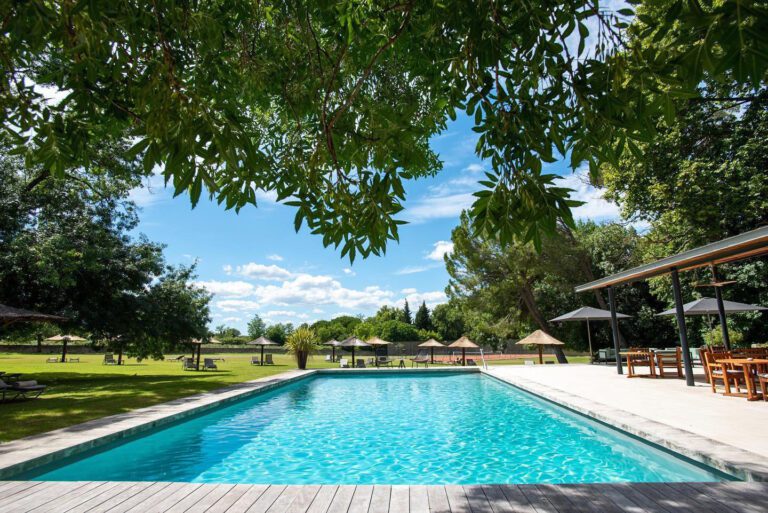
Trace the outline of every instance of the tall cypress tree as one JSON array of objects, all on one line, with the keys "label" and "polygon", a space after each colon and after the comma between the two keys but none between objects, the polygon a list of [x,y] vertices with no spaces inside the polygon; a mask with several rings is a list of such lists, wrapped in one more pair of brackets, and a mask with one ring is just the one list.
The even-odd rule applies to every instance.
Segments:
[{"label": "tall cypress tree", "polygon": [[413,322],[411,313],[408,302],[406,299],[404,305],[402,318],[403,322],[407,323],[408,324],[412,324]]},{"label": "tall cypress tree", "polygon": [[432,330],[432,324],[429,310],[426,305],[424,300],[422,304],[417,311],[414,320],[414,324],[417,328],[425,330]]}]

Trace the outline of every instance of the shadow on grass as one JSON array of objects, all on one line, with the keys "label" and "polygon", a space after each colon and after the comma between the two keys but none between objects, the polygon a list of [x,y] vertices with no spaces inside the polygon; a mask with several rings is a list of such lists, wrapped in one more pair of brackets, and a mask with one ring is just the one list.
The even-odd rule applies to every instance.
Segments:
[{"label": "shadow on grass", "polygon": [[0,403],[0,414],[3,420],[3,428],[0,432],[0,441],[7,441],[64,427],[102,417],[121,413],[237,384],[240,380],[229,370],[191,372],[175,375],[163,374],[141,375],[130,374],[71,372],[38,372],[32,377],[49,387],[39,399]]}]

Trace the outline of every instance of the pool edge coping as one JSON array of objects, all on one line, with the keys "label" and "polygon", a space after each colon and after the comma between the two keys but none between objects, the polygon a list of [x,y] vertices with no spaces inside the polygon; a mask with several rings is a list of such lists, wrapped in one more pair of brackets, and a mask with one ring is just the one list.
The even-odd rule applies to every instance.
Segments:
[{"label": "pool edge coping", "polygon": [[588,418],[610,428],[698,463],[745,481],[768,482],[768,466],[755,463],[764,459],[761,455],[688,431],[582,397],[578,396],[520,377],[503,376],[493,373],[493,369],[481,369],[482,374],[572,412]]},{"label": "pool edge coping", "polygon": [[0,444],[0,481],[11,479],[15,476],[35,469],[138,434],[238,401],[317,375],[385,373],[399,374],[410,373],[480,373],[479,367],[392,368],[369,368],[338,369],[332,368],[302,370],[294,369],[257,379],[244,382],[122,413],[98,418],[81,423]]}]

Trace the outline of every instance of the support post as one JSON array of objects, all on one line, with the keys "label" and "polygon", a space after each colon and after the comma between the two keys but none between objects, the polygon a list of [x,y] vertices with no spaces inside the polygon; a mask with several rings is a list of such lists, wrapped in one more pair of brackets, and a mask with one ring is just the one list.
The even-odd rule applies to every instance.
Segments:
[{"label": "support post", "polygon": [[679,280],[678,269],[673,267],[671,270],[671,276],[675,303],[676,315],[679,331],[680,342],[682,353],[687,386],[694,386],[694,380],[691,360],[687,337],[685,318]]},{"label": "support post", "polygon": [[619,375],[623,375],[623,370],[621,358],[618,331],[618,322],[616,312],[616,307],[615,292],[612,285],[608,287],[609,305],[611,316],[611,325],[616,361],[617,372]]},{"label": "support post", "polygon": [[202,344],[198,344],[197,349],[198,347],[197,351],[196,370],[199,371],[200,369],[200,364],[201,352]]},{"label": "support post", "polygon": [[723,301],[721,288],[716,285],[718,282],[718,276],[716,268],[713,264],[711,268],[714,286],[720,324],[723,341],[726,350],[730,352],[730,341]]},{"label": "support post", "polygon": [[262,343],[261,348],[261,353],[260,362],[260,366],[263,366],[264,364],[264,346]]},{"label": "support post", "polygon": [[594,357],[592,347],[591,338],[590,321],[588,317],[587,319],[587,327],[588,341],[590,360],[589,364],[593,363],[593,359]]}]

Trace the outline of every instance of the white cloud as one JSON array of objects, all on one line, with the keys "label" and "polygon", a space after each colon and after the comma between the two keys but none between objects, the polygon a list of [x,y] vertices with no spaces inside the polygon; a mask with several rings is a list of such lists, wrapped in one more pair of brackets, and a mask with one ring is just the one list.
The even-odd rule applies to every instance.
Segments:
[{"label": "white cloud", "polygon": [[437,305],[447,301],[447,297],[443,291],[419,292],[415,291],[407,294],[405,296],[399,303],[402,303],[403,300],[407,300],[410,305],[419,305],[424,301],[430,309]]},{"label": "white cloud", "polygon": [[223,317],[221,320],[224,322],[241,322],[243,318],[234,316],[229,316],[227,317]]},{"label": "white cloud", "polygon": [[287,270],[274,264],[270,265],[259,264],[254,262],[252,262],[242,265],[238,265],[235,271],[236,274],[253,279],[276,281],[292,278],[293,274]]},{"label": "white cloud", "polygon": [[467,171],[473,173],[477,173],[481,172],[485,170],[485,168],[482,164],[475,163],[471,164],[470,164],[464,168],[464,171]]},{"label": "white cloud", "polygon": [[440,240],[434,243],[432,251],[424,258],[436,261],[443,262],[443,258],[445,254],[453,252],[454,246],[453,242]]},{"label": "white cloud", "polygon": [[396,275],[404,275],[415,274],[423,272],[428,270],[432,267],[427,265],[423,266],[411,266],[405,267],[395,272]]},{"label": "white cloud", "polygon": [[264,316],[268,318],[279,317],[285,317],[302,319],[306,319],[310,316],[305,313],[298,313],[293,311],[287,310],[272,310],[265,312]]},{"label": "white cloud", "polygon": [[405,219],[412,223],[420,223],[434,219],[447,218],[458,218],[462,211],[470,207],[473,204],[475,197],[469,192],[454,194],[427,196],[417,200],[415,204],[408,206],[404,213]]},{"label": "white cloud", "polygon": [[162,174],[157,170],[151,175],[144,179],[142,185],[131,190],[129,194],[129,199],[135,203],[140,207],[149,207],[156,204],[171,198],[171,193],[165,188],[165,180]]},{"label": "white cloud", "polygon": [[343,273],[349,276],[356,276],[356,273],[350,268],[344,268],[343,271]]},{"label": "white cloud", "polygon": [[614,203],[603,198],[604,192],[596,188],[589,184],[587,169],[578,169],[577,171],[556,180],[556,185],[560,187],[567,187],[574,190],[570,193],[571,199],[584,202],[585,204],[572,210],[575,219],[589,219],[598,221],[618,219],[620,215],[620,208]]},{"label": "white cloud", "polygon": [[320,314],[324,313],[324,310],[319,308],[313,308],[312,311],[313,314]]},{"label": "white cloud", "polygon": [[258,302],[249,300],[223,300],[215,303],[215,306],[223,312],[250,312],[258,310],[261,306]]},{"label": "white cloud", "polygon": [[212,293],[222,297],[245,297],[253,294],[255,288],[252,284],[242,281],[219,281],[214,280],[210,281],[200,281],[194,283]]},{"label": "white cloud", "polygon": [[274,261],[283,261],[284,259],[281,255],[277,254],[272,254],[265,257],[269,260]]},{"label": "white cloud", "polygon": [[417,289],[415,288],[404,288],[406,289],[402,289],[401,292],[403,294],[413,294],[417,292]]}]

